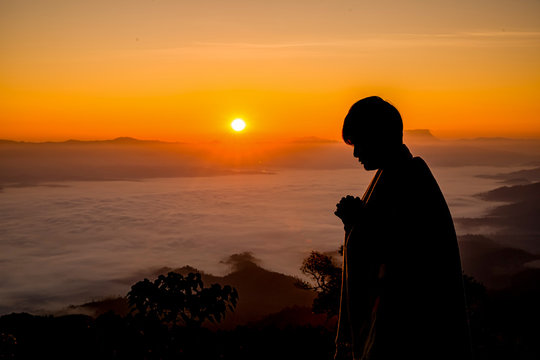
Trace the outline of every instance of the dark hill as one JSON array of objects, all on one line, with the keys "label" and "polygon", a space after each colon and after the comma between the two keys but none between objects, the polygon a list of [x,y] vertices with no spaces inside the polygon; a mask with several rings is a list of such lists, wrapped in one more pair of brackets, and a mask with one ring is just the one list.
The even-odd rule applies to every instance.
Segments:
[{"label": "dark hill", "polygon": [[506,173],[501,173],[493,175],[480,175],[477,177],[495,179],[500,180],[500,181],[511,185],[523,184],[540,181],[540,167],[536,167],[536,168],[520,170],[518,171]]},{"label": "dark hill", "polygon": [[535,183],[523,185],[507,186],[502,187],[486,192],[478,194],[477,196],[485,200],[490,201],[503,201],[512,202],[535,201],[535,202],[540,200],[540,182],[535,182]]},{"label": "dark hill", "polygon": [[460,238],[460,250],[463,269],[465,273],[475,278],[482,283],[489,289],[512,289],[512,291],[531,290],[532,284],[536,284],[536,289],[540,289],[540,269],[529,268],[526,264],[540,259],[540,254],[533,254],[523,250],[502,245],[492,240],[480,235],[465,235]]},{"label": "dark hill", "polygon": [[492,231],[491,237],[503,243],[511,244],[536,253],[540,252],[540,245],[538,241],[540,237],[540,222],[537,220],[540,213],[540,181],[532,184],[509,186],[501,187],[488,192],[477,194],[478,197],[487,201],[494,201],[507,202],[507,204],[500,205],[493,208],[483,217],[479,218],[455,218],[456,223],[459,223],[461,227],[472,233],[475,233],[486,230],[478,230],[488,228]]},{"label": "dark hill", "polygon": [[[202,278],[205,288],[214,283],[233,286],[238,290],[239,296],[238,304],[234,313],[229,313],[218,327],[222,328],[232,328],[238,325],[256,322],[272,314],[278,313],[284,309],[292,307],[311,308],[315,294],[311,291],[301,289],[295,286],[297,279],[291,276],[269,271],[261,267],[248,257],[240,256],[232,263],[233,271],[228,275],[221,277],[202,273]],[[120,314],[126,314],[128,310],[126,298],[111,298],[71,307],[65,312],[72,313],[79,312],[96,316],[111,310]],[[147,276],[152,280],[159,275],[172,271],[184,274],[198,271],[192,267],[187,266],[176,269],[164,268],[152,272]],[[137,279],[129,278],[131,285],[143,278],[140,273]],[[306,322],[306,316],[301,316],[302,323]],[[239,255],[246,254],[234,254],[229,259]]]}]

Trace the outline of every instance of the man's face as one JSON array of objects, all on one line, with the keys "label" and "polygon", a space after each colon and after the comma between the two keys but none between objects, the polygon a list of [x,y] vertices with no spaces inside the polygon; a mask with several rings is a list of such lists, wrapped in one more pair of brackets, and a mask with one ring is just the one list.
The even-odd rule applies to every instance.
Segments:
[{"label": "man's face", "polygon": [[359,160],[366,170],[374,170],[379,169],[382,165],[382,161],[381,157],[382,153],[380,149],[377,148],[376,144],[369,141],[364,140],[360,139],[355,139],[354,145],[353,156]]}]

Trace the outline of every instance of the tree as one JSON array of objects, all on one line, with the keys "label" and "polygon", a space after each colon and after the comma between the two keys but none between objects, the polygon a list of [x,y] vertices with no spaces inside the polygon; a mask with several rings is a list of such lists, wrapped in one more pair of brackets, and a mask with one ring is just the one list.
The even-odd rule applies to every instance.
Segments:
[{"label": "tree", "polygon": [[[309,276],[314,282],[313,284],[300,280],[297,281],[297,286],[317,292],[317,297],[314,299],[312,308],[315,313],[325,313],[330,317],[339,313],[339,307],[341,292],[341,284],[342,272],[341,268],[335,265],[331,256],[326,255],[316,251],[312,251],[310,255],[304,260],[300,269],[304,274]],[[480,339],[485,331],[485,306],[487,295],[484,285],[475,280],[473,277],[463,274],[463,279],[467,303],[467,310],[473,337]],[[340,255],[343,255],[343,246],[339,251]]]},{"label": "tree", "polygon": [[331,256],[326,255],[316,251],[312,251],[310,255],[304,260],[300,269],[304,274],[309,276],[316,284],[313,284],[299,280],[296,284],[302,288],[317,291],[317,296],[313,302],[313,311],[316,313],[324,313],[329,317],[339,314],[339,307],[342,271],[341,268],[335,265]]},{"label": "tree", "polygon": [[213,284],[208,288],[204,288],[200,273],[190,273],[186,276],[170,271],[167,276],[161,275],[153,282],[146,279],[133,285],[127,296],[129,303],[132,308],[131,313],[137,317],[161,322],[170,327],[184,324],[189,327],[198,327],[206,320],[213,322],[220,322],[228,310],[234,311],[238,298],[237,290],[227,285],[223,287],[218,284]]}]

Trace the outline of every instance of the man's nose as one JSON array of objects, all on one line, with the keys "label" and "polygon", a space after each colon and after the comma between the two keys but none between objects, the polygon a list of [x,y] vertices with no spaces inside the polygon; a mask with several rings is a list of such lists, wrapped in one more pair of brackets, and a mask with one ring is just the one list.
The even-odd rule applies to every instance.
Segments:
[{"label": "man's nose", "polygon": [[355,158],[359,158],[360,156],[360,150],[359,146],[354,146],[353,155]]}]

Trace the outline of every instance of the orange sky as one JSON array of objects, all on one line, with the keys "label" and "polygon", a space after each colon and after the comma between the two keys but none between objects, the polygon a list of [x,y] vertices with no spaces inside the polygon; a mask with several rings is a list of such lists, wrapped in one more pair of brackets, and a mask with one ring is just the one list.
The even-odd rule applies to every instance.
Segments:
[{"label": "orange sky", "polygon": [[506,136],[511,137],[540,137],[540,2],[534,0],[422,1],[283,0],[265,1],[100,0],[86,1],[58,0],[2,0],[0,8],[0,138],[31,141],[77,139],[103,139],[121,136],[178,141],[205,141],[232,135],[228,124],[236,117],[243,117],[249,125],[241,136],[269,140],[311,136],[338,139],[342,120],[351,104],[363,96],[378,95],[394,103],[402,113],[406,129],[429,128],[438,137]]}]

